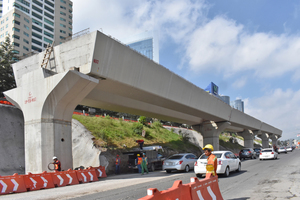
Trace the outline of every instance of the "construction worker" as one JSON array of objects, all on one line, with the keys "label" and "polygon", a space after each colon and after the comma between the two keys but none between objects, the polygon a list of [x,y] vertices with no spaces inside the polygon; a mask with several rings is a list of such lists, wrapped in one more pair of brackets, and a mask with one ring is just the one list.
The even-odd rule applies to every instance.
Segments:
[{"label": "construction worker", "polygon": [[142,173],[141,171],[142,175],[144,174],[144,170],[146,170],[147,174],[149,173],[148,170],[148,166],[147,168],[148,162],[145,152],[144,154],[143,152],[142,164],[141,162]]},{"label": "construction worker", "polygon": [[55,155],[53,158],[54,163],[53,161],[53,163],[55,168],[54,167],[55,171],[61,171],[61,163]]},{"label": "construction worker", "polygon": [[120,174],[120,165],[121,161],[119,157],[119,156],[118,154],[115,160],[116,167],[115,172],[115,174]]},{"label": "construction worker", "polygon": [[138,168],[138,172],[141,173],[141,170],[142,158],[139,153],[138,155],[137,153],[136,164]]},{"label": "construction worker", "polygon": [[206,174],[206,178],[208,178],[212,176],[217,176],[216,169],[217,171],[217,158],[216,156],[212,154],[212,152],[214,149],[212,145],[211,144],[207,144],[203,149],[205,154],[207,157]]}]

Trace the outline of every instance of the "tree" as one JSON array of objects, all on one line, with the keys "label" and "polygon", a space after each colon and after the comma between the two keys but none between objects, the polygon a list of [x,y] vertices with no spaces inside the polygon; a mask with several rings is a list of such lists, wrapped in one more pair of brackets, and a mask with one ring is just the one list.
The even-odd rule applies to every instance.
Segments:
[{"label": "tree", "polygon": [[4,97],[3,92],[11,89],[16,87],[13,71],[12,66],[12,64],[19,60],[18,59],[17,55],[16,57],[17,52],[13,49],[13,44],[12,46],[11,42],[9,34],[5,39],[5,41],[1,44],[0,49],[0,97]]}]

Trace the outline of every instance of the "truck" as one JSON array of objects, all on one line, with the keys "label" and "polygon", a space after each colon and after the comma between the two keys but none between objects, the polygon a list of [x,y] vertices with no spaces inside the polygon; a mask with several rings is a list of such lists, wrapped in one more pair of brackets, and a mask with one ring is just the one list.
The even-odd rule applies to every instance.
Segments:
[{"label": "truck", "polygon": [[163,162],[165,159],[165,158],[161,153],[163,150],[161,146],[149,146],[147,147],[143,147],[143,149],[135,149],[131,151],[127,152],[124,152],[123,155],[128,155],[128,160],[127,162],[129,170],[130,168],[133,172],[137,172],[138,170],[136,163],[137,154],[143,155],[143,153],[145,153],[148,161],[148,170],[153,172],[154,171],[157,169],[162,169]]}]

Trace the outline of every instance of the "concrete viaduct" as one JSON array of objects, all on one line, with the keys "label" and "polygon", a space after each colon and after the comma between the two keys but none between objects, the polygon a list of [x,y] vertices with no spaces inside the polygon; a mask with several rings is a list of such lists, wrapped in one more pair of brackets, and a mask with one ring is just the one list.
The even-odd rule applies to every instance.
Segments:
[{"label": "concrete viaduct", "polygon": [[245,147],[253,147],[253,141],[255,134],[262,139],[263,147],[268,147],[270,138],[274,144],[282,134],[282,131],[257,119],[231,107],[217,98],[160,65],[147,58],[123,44],[100,32],[96,31],[54,47],[47,69],[41,67],[45,52],[40,53],[15,63],[13,67],[17,88],[5,92],[5,96],[15,105],[23,111],[25,126],[25,168],[26,172],[38,173],[47,169],[48,163],[52,161],[53,154],[63,160],[62,169],[72,168],[72,142],[71,125],[72,113],[78,104],[121,112],[137,114],[175,122],[189,124],[203,135],[204,144],[211,143],[217,151],[219,147],[219,134],[225,130],[233,131],[244,137]]}]

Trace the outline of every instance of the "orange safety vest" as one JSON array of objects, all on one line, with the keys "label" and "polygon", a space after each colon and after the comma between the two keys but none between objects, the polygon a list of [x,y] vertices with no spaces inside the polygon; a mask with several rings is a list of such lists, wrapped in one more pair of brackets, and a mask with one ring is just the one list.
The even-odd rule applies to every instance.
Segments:
[{"label": "orange safety vest", "polygon": [[120,159],[121,158],[116,158],[116,165],[119,165]]},{"label": "orange safety vest", "polygon": [[139,166],[142,162],[142,158],[140,157],[138,157],[138,161],[137,163]]},{"label": "orange safety vest", "polygon": [[217,157],[215,155],[211,154],[207,159],[206,172],[207,174],[210,173],[214,176],[216,175],[217,165]]}]

